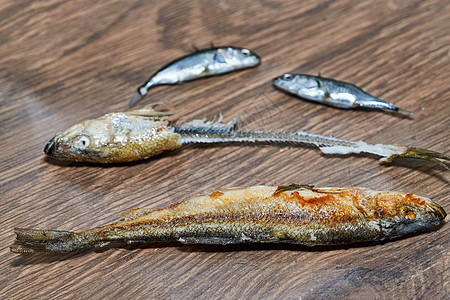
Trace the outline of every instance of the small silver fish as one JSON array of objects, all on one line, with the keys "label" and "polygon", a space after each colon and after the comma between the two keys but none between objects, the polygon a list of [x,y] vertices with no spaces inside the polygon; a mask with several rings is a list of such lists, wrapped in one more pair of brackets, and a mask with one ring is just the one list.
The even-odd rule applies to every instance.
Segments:
[{"label": "small silver fish", "polygon": [[171,205],[166,208],[145,210],[133,209],[120,215],[126,220],[80,232],[15,228],[17,236],[16,243],[9,249],[16,253],[34,253],[38,252],[51,253],[79,251],[91,248],[102,247],[114,242],[132,243],[137,242],[177,241],[187,244],[279,243],[291,243],[309,246],[348,244],[362,242],[372,242],[392,240],[406,235],[436,228],[443,224],[446,214],[443,208],[426,197],[390,191],[378,191],[362,188],[317,188],[307,185],[292,185],[288,186],[258,186],[217,190]]},{"label": "small silver fish", "polygon": [[136,104],[142,97],[146,95],[149,89],[155,86],[164,85],[170,85],[205,77],[228,73],[233,71],[258,66],[261,61],[260,57],[252,51],[247,49],[234,47],[221,47],[204,50],[189,55],[176,60],[163,67],[150,77],[145,84],[139,87],[133,96],[130,103],[130,107]]},{"label": "small silver fish", "polygon": [[392,104],[383,100],[377,98],[367,93],[360,88],[353,84],[322,77],[302,74],[291,74],[287,73],[279,77],[273,79],[273,85],[280,90],[296,95],[304,99],[321,103],[334,107],[346,109],[358,107],[395,111],[404,114],[410,115],[412,113],[398,108]]}]

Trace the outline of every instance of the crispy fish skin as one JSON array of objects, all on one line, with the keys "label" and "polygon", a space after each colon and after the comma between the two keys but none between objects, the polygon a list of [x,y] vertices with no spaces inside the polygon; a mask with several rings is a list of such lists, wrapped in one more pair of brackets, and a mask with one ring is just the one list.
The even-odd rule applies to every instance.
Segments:
[{"label": "crispy fish skin", "polygon": [[172,113],[155,112],[152,107],[156,105],[152,105],[141,109],[131,111],[110,113],[96,119],[88,120],[73,126],[63,132],[57,134],[49,141],[44,150],[47,155],[59,159],[65,159],[79,162],[108,163],[129,162],[144,159],[161,153],[167,150],[172,150],[181,147],[180,136],[172,131],[167,127],[168,123],[168,117]]},{"label": "crispy fish skin", "polygon": [[358,242],[381,241],[397,238],[408,234],[430,229],[443,224],[446,214],[442,207],[427,198],[411,194],[387,191],[375,191],[363,188],[315,188],[310,186],[293,185],[280,187],[262,186],[216,190],[161,209],[143,210],[135,209],[122,214],[125,220],[78,233],[65,231],[22,229],[16,228],[17,240],[11,248],[11,252],[22,253],[45,252],[70,252],[105,246],[112,242],[139,242],[178,241],[189,244],[221,244],[244,243],[295,243],[309,246],[349,244]]}]

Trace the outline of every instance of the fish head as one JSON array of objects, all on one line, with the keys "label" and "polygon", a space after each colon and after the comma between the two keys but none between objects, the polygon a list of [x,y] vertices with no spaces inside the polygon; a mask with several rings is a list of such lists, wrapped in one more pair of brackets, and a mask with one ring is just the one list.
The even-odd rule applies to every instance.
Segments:
[{"label": "fish head", "polygon": [[76,125],[75,125],[64,131],[56,134],[47,144],[44,149],[45,154],[54,158],[71,160],[76,161],[95,161],[103,155],[104,147],[111,139],[111,133],[108,127],[103,124],[102,120],[89,120]]},{"label": "fish head", "polygon": [[254,52],[248,49],[232,47],[228,47],[222,50],[221,52],[219,48],[219,55],[221,56],[222,62],[231,67],[235,70],[245,68],[254,67],[260,64],[261,60],[260,56]]},{"label": "fish head", "polygon": [[298,74],[293,74],[287,73],[274,79],[273,80],[273,85],[277,88],[283,91],[288,92],[295,95],[308,100],[315,101],[323,101],[326,96],[326,88],[322,80],[318,77],[308,75]]},{"label": "fish head", "polygon": [[118,112],[105,115],[97,119],[88,120],[73,126],[66,130],[55,135],[46,145],[44,151],[47,155],[54,158],[79,162],[110,163],[127,162],[145,159],[149,157],[160,153],[166,150],[172,150],[181,146],[179,139],[179,135],[171,131],[168,126],[168,116],[174,113],[157,112],[151,109],[151,107],[141,109],[127,112]]},{"label": "fish head", "polygon": [[377,199],[377,213],[379,214],[381,231],[385,239],[391,239],[418,232],[431,230],[442,225],[446,216],[446,212],[441,206],[427,198],[411,194],[404,194],[395,196],[391,195],[384,199]]}]

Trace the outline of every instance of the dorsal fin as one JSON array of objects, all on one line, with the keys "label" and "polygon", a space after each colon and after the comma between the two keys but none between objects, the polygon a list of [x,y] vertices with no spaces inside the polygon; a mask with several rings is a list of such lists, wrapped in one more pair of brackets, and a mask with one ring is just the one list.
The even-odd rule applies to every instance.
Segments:
[{"label": "dorsal fin", "polygon": [[324,190],[316,188],[315,187],[314,185],[302,184],[290,184],[292,185],[284,186],[279,186],[273,194],[273,196],[274,196],[280,193],[293,190],[301,189],[305,189],[310,190],[317,193],[333,194],[337,194],[342,192],[341,191],[335,192],[327,190]]},{"label": "dorsal fin", "polygon": [[176,114],[176,112],[156,112],[158,111],[152,112],[148,112],[142,111],[144,112],[135,111],[137,112],[130,112],[130,115],[145,117],[153,118],[157,118],[166,117]]},{"label": "dorsal fin", "polygon": [[279,186],[273,194],[274,196],[280,193],[293,190],[300,189],[309,189],[313,190],[314,189],[314,185],[302,184],[304,185],[296,184],[291,184],[287,186]]},{"label": "dorsal fin", "polygon": [[131,115],[147,117],[151,117],[155,118],[166,117],[176,114],[178,112],[167,112],[155,111],[153,108],[164,103],[161,102],[156,102],[139,109],[127,112]]}]

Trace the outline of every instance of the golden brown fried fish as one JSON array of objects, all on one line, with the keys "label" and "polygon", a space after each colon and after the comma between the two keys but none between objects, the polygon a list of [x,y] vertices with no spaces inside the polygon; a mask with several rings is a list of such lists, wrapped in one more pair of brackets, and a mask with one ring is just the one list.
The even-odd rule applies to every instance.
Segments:
[{"label": "golden brown fried fish", "polygon": [[411,194],[387,191],[377,191],[361,188],[316,188],[304,185],[279,186],[259,186],[219,190],[189,199],[162,209],[144,210],[132,210],[122,215],[126,220],[80,232],[25,229],[15,229],[17,236],[16,244],[11,247],[11,252],[69,252],[104,246],[112,242],[138,242],[179,241],[183,243],[216,244],[245,243],[295,243],[309,246],[349,244],[357,242],[378,241],[388,240],[435,227],[443,224],[446,214],[442,207],[427,198]]}]

